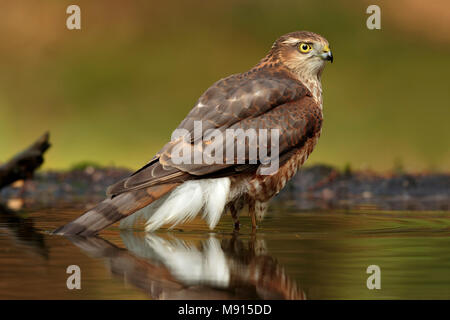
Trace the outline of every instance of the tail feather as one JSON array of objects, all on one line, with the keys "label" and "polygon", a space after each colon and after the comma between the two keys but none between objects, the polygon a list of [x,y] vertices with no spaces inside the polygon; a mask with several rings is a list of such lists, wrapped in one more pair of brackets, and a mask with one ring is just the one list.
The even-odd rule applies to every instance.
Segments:
[{"label": "tail feather", "polygon": [[105,200],[92,209],[73,221],[53,231],[54,234],[67,235],[93,236],[103,229],[143,208],[172,190],[180,183],[173,183],[171,184],[166,184],[149,187],[145,189],[130,191]]}]

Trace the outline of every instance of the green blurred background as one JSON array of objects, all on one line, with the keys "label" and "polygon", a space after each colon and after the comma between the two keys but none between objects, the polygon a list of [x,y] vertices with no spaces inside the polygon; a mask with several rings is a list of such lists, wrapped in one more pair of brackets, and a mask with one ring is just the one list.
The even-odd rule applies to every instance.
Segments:
[{"label": "green blurred background", "polygon": [[[323,75],[325,121],[321,139],[309,162],[383,171],[398,169],[413,171],[450,171],[449,91],[450,51],[450,1],[299,1],[230,0],[222,1],[119,1],[115,0],[77,1],[48,0],[32,1],[0,0],[0,161],[4,161],[28,145],[46,130],[51,132],[52,147],[46,157],[45,168],[66,169],[82,161],[135,168],[146,163],[169,138],[171,133],[207,87],[220,78],[249,69],[263,57],[278,36],[296,30],[310,30],[321,34],[329,40],[336,61],[327,67]],[[82,30],[66,30],[66,8],[70,3],[81,6]],[[366,29],[366,7],[373,2],[381,7],[382,30]]]}]

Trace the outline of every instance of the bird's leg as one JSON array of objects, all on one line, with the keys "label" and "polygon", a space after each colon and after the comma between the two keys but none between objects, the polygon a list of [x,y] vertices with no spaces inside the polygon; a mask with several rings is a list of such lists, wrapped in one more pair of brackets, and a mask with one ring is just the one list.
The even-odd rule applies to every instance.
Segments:
[{"label": "bird's leg", "polygon": [[233,202],[230,206],[230,210],[234,223],[234,229],[235,231],[239,231],[240,227],[239,217],[238,212],[238,210],[235,204]]},{"label": "bird's leg", "polygon": [[248,205],[249,207],[249,214],[251,218],[252,224],[252,232],[255,232],[257,228],[256,219],[256,215],[255,202],[254,200],[250,200]]}]

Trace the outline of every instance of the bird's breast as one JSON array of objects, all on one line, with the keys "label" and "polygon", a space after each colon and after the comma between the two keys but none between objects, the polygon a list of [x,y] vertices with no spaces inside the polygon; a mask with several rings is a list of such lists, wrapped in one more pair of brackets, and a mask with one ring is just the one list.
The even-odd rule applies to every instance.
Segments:
[{"label": "bird's breast", "polygon": [[293,153],[285,162],[281,164],[277,172],[271,175],[253,175],[248,182],[248,193],[250,197],[262,202],[268,201],[282,190],[290,179],[296,174],[298,170],[305,162],[313,150],[317,142],[320,135],[320,130],[315,136],[307,140],[305,144]]}]

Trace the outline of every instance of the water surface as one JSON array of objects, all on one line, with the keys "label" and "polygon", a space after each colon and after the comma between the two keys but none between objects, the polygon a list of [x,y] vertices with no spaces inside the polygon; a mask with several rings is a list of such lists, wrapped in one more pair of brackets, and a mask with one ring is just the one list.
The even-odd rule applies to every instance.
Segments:
[{"label": "water surface", "polygon": [[[139,230],[124,232],[113,226],[96,238],[67,238],[48,234],[49,231],[79,215],[81,211],[70,209],[49,209],[27,212],[20,215],[0,214],[0,299],[450,299],[450,212],[410,212],[350,211],[300,212],[288,207],[273,208],[255,234],[251,234],[249,217],[245,216],[241,218],[242,226],[239,234],[231,232],[232,220],[226,215],[215,230],[211,232],[200,220],[173,230],[162,230],[149,234]],[[381,270],[381,290],[369,290],[365,284],[369,275],[365,272],[369,265],[378,265]],[[69,265],[78,265],[81,270],[81,290],[68,290],[66,284],[68,276],[66,269]]]}]

